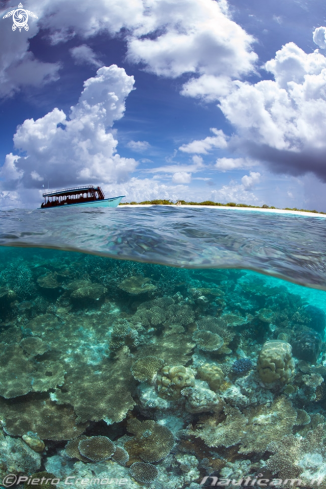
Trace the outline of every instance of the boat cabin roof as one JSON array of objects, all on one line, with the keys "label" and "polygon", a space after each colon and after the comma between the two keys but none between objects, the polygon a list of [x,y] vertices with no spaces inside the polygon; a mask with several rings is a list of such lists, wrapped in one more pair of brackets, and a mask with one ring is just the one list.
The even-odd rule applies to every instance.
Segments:
[{"label": "boat cabin roof", "polygon": [[90,190],[98,190],[99,188],[100,187],[95,187],[92,185],[87,185],[87,186],[68,188],[59,190],[48,192],[43,193],[43,197],[49,197],[61,195],[69,194],[86,192]]}]

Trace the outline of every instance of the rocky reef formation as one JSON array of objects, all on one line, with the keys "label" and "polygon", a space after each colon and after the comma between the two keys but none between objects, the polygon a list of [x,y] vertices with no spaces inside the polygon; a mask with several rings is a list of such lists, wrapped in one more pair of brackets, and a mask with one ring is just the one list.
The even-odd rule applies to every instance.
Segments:
[{"label": "rocky reef formation", "polygon": [[[249,272],[236,270],[179,270],[152,264],[143,264],[48,250],[8,250],[8,259],[0,268],[0,421],[0,474],[3,478],[7,473],[26,474],[29,478],[24,487],[49,487],[66,488],[64,481],[69,476],[77,488],[83,486],[77,480],[88,479],[87,488],[97,489],[99,480],[105,480],[104,487],[195,489],[208,485],[217,478],[228,480],[246,478],[286,479],[303,478],[308,488],[312,479],[324,476],[326,428],[326,384],[325,311],[322,291],[319,301],[309,301],[297,286]],[[32,479],[51,481],[38,486]]]}]

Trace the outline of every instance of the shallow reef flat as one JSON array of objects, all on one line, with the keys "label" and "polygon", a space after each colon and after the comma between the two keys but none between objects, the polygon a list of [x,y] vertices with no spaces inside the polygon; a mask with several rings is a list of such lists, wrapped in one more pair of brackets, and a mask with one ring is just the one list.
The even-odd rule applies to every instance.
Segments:
[{"label": "shallow reef flat", "polygon": [[10,473],[29,477],[17,487],[67,487],[66,478],[72,488],[89,487],[175,489],[209,487],[218,480],[225,487],[247,486],[256,479],[281,480],[281,487],[292,487],[291,479],[300,479],[304,487],[326,488],[326,350],[325,346],[326,292],[310,289],[249,271],[234,269],[183,269],[46,249],[2,248],[0,270],[0,480]]}]

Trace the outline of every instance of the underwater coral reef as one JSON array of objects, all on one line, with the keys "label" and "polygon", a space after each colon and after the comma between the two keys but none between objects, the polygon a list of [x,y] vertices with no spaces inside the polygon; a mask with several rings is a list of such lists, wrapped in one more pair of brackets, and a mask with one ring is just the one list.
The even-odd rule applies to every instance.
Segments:
[{"label": "underwater coral reef", "polygon": [[317,291],[309,295],[306,288],[244,270],[182,269],[54,250],[8,248],[0,267],[0,481],[8,474],[17,474],[18,487],[67,487],[66,479],[73,488],[117,487],[164,489],[194,489],[218,484],[225,487],[252,487],[258,479],[272,481],[271,486],[326,488],[326,366],[325,329],[326,292]]}]

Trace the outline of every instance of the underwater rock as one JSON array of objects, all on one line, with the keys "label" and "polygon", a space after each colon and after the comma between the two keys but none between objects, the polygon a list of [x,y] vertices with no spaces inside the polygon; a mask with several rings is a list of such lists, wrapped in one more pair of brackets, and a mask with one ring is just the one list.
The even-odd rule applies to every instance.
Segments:
[{"label": "underwater rock", "polygon": [[173,400],[170,401],[159,396],[155,386],[144,383],[141,383],[137,388],[138,397],[139,401],[138,402],[138,406],[141,410],[141,412],[145,412],[147,414],[149,408],[150,410],[154,409],[161,413],[164,411],[172,409],[172,404]]},{"label": "underwater rock", "polygon": [[202,380],[207,382],[211,390],[216,391],[220,388],[221,385],[224,381],[225,376],[223,370],[216,365],[212,364],[203,364],[198,370],[198,377]]},{"label": "underwater rock", "polygon": [[[22,436],[28,432],[37,433],[40,438],[44,440],[68,440],[76,438],[84,432],[88,425],[87,423],[80,424],[76,424],[76,416],[72,407],[67,405],[60,406],[52,402],[43,395],[38,398],[28,397],[23,397],[14,403],[0,398],[0,415],[4,422],[4,429],[6,433],[12,436]],[[23,441],[22,443],[27,446]]]},{"label": "underwater rock", "polygon": [[99,284],[89,282],[87,286],[85,286],[75,289],[71,294],[71,299],[74,304],[80,307],[86,307],[90,306],[99,305],[103,302],[107,289],[103,286]]},{"label": "underwater rock", "polygon": [[152,482],[157,478],[158,474],[158,470],[154,465],[147,463],[139,462],[135,462],[135,463],[131,465],[130,470],[131,476],[138,482],[148,484]]},{"label": "underwater rock", "polygon": [[165,366],[160,372],[157,377],[157,382],[159,395],[165,397],[173,399],[178,399],[181,395],[181,390],[186,387],[191,387],[195,385],[195,379],[194,372],[192,369],[181,366]]},{"label": "underwater rock", "polygon": [[252,400],[251,396],[250,398],[246,395],[243,394],[239,386],[234,384],[226,384],[225,388],[220,393],[221,397],[229,404],[234,407],[241,409],[248,406],[252,401]]},{"label": "underwater rock", "polygon": [[102,436],[93,436],[79,441],[78,448],[80,454],[88,459],[93,462],[99,462],[110,459],[114,453],[116,449],[114,444],[108,437]]},{"label": "underwater rock", "polygon": [[321,351],[322,341],[319,333],[312,329],[306,329],[299,332],[295,335],[292,343],[293,349],[293,355],[299,359],[315,364],[317,360]]},{"label": "underwater rock", "polygon": [[132,366],[131,370],[133,375],[135,379],[141,382],[147,382],[151,383],[154,381],[158,371],[163,367],[164,361],[159,358],[152,356],[147,356],[138,359]]},{"label": "underwater rock", "polygon": [[129,460],[129,455],[127,451],[122,447],[118,446],[116,446],[116,449],[113,455],[112,456],[112,460],[123,466],[125,466]]},{"label": "underwater rock", "polygon": [[213,391],[206,388],[199,386],[194,387],[187,387],[182,390],[181,393],[186,399],[185,407],[186,411],[193,414],[206,412],[215,410],[219,404],[219,399]]},{"label": "underwater rock", "polygon": [[[182,471],[184,478],[184,482],[191,482],[195,480],[199,479],[200,475],[198,468],[198,462],[197,458],[193,455],[178,453],[175,458],[180,465],[180,470]],[[202,487],[201,485],[197,487]]]},{"label": "underwater rock", "polygon": [[222,337],[217,334],[213,333],[209,331],[197,331],[193,334],[192,338],[196,343],[198,348],[204,351],[206,351],[210,352],[219,350],[223,345],[224,341]]},{"label": "underwater rock", "polygon": [[58,289],[62,286],[61,285],[57,280],[57,274],[51,272],[47,274],[38,278],[37,281],[38,284],[41,289],[50,290]]},{"label": "underwater rock", "polygon": [[304,375],[303,374],[302,379],[306,386],[311,387],[309,388],[315,389],[319,386],[324,382],[324,379],[320,374],[314,373],[310,375]]},{"label": "underwater rock", "polygon": [[36,452],[43,452],[45,448],[45,444],[44,443],[38,436],[38,435],[32,432],[28,432],[28,433],[22,436],[22,440],[31,448]]},{"label": "underwater rock", "polygon": [[38,470],[41,466],[41,456],[32,449],[20,439],[13,438],[9,436],[6,436],[0,431],[0,451],[1,455],[0,472],[0,478],[1,482],[6,475],[14,473],[29,474]]},{"label": "underwater rock", "polygon": [[136,295],[153,292],[157,290],[156,286],[152,284],[150,279],[142,276],[132,276],[127,278],[121,282],[118,286],[120,289],[132,295]]},{"label": "underwater rock", "polygon": [[168,456],[174,445],[174,437],[171,431],[166,427],[159,424],[152,420],[148,420],[141,422],[135,418],[129,420],[127,424],[127,430],[131,433],[135,435],[132,439],[125,443],[125,447],[131,458],[140,457],[145,462],[153,463],[158,462]]},{"label": "underwater rock", "polygon": [[286,383],[290,380],[294,372],[294,362],[292,356],[292,348],[290,344],[279,340],[270,340],[265,343],[259,355],[257,367],[258,373],[262,381],[267,384],[275,382]]},{"label": "underwater rock", "polygon": [[305,312],[308,317],[308,326],[322,335],[324,334],[326,323],[326,317],[325,312],[317,307],[312,305],[309,305],[305,307]]}]

